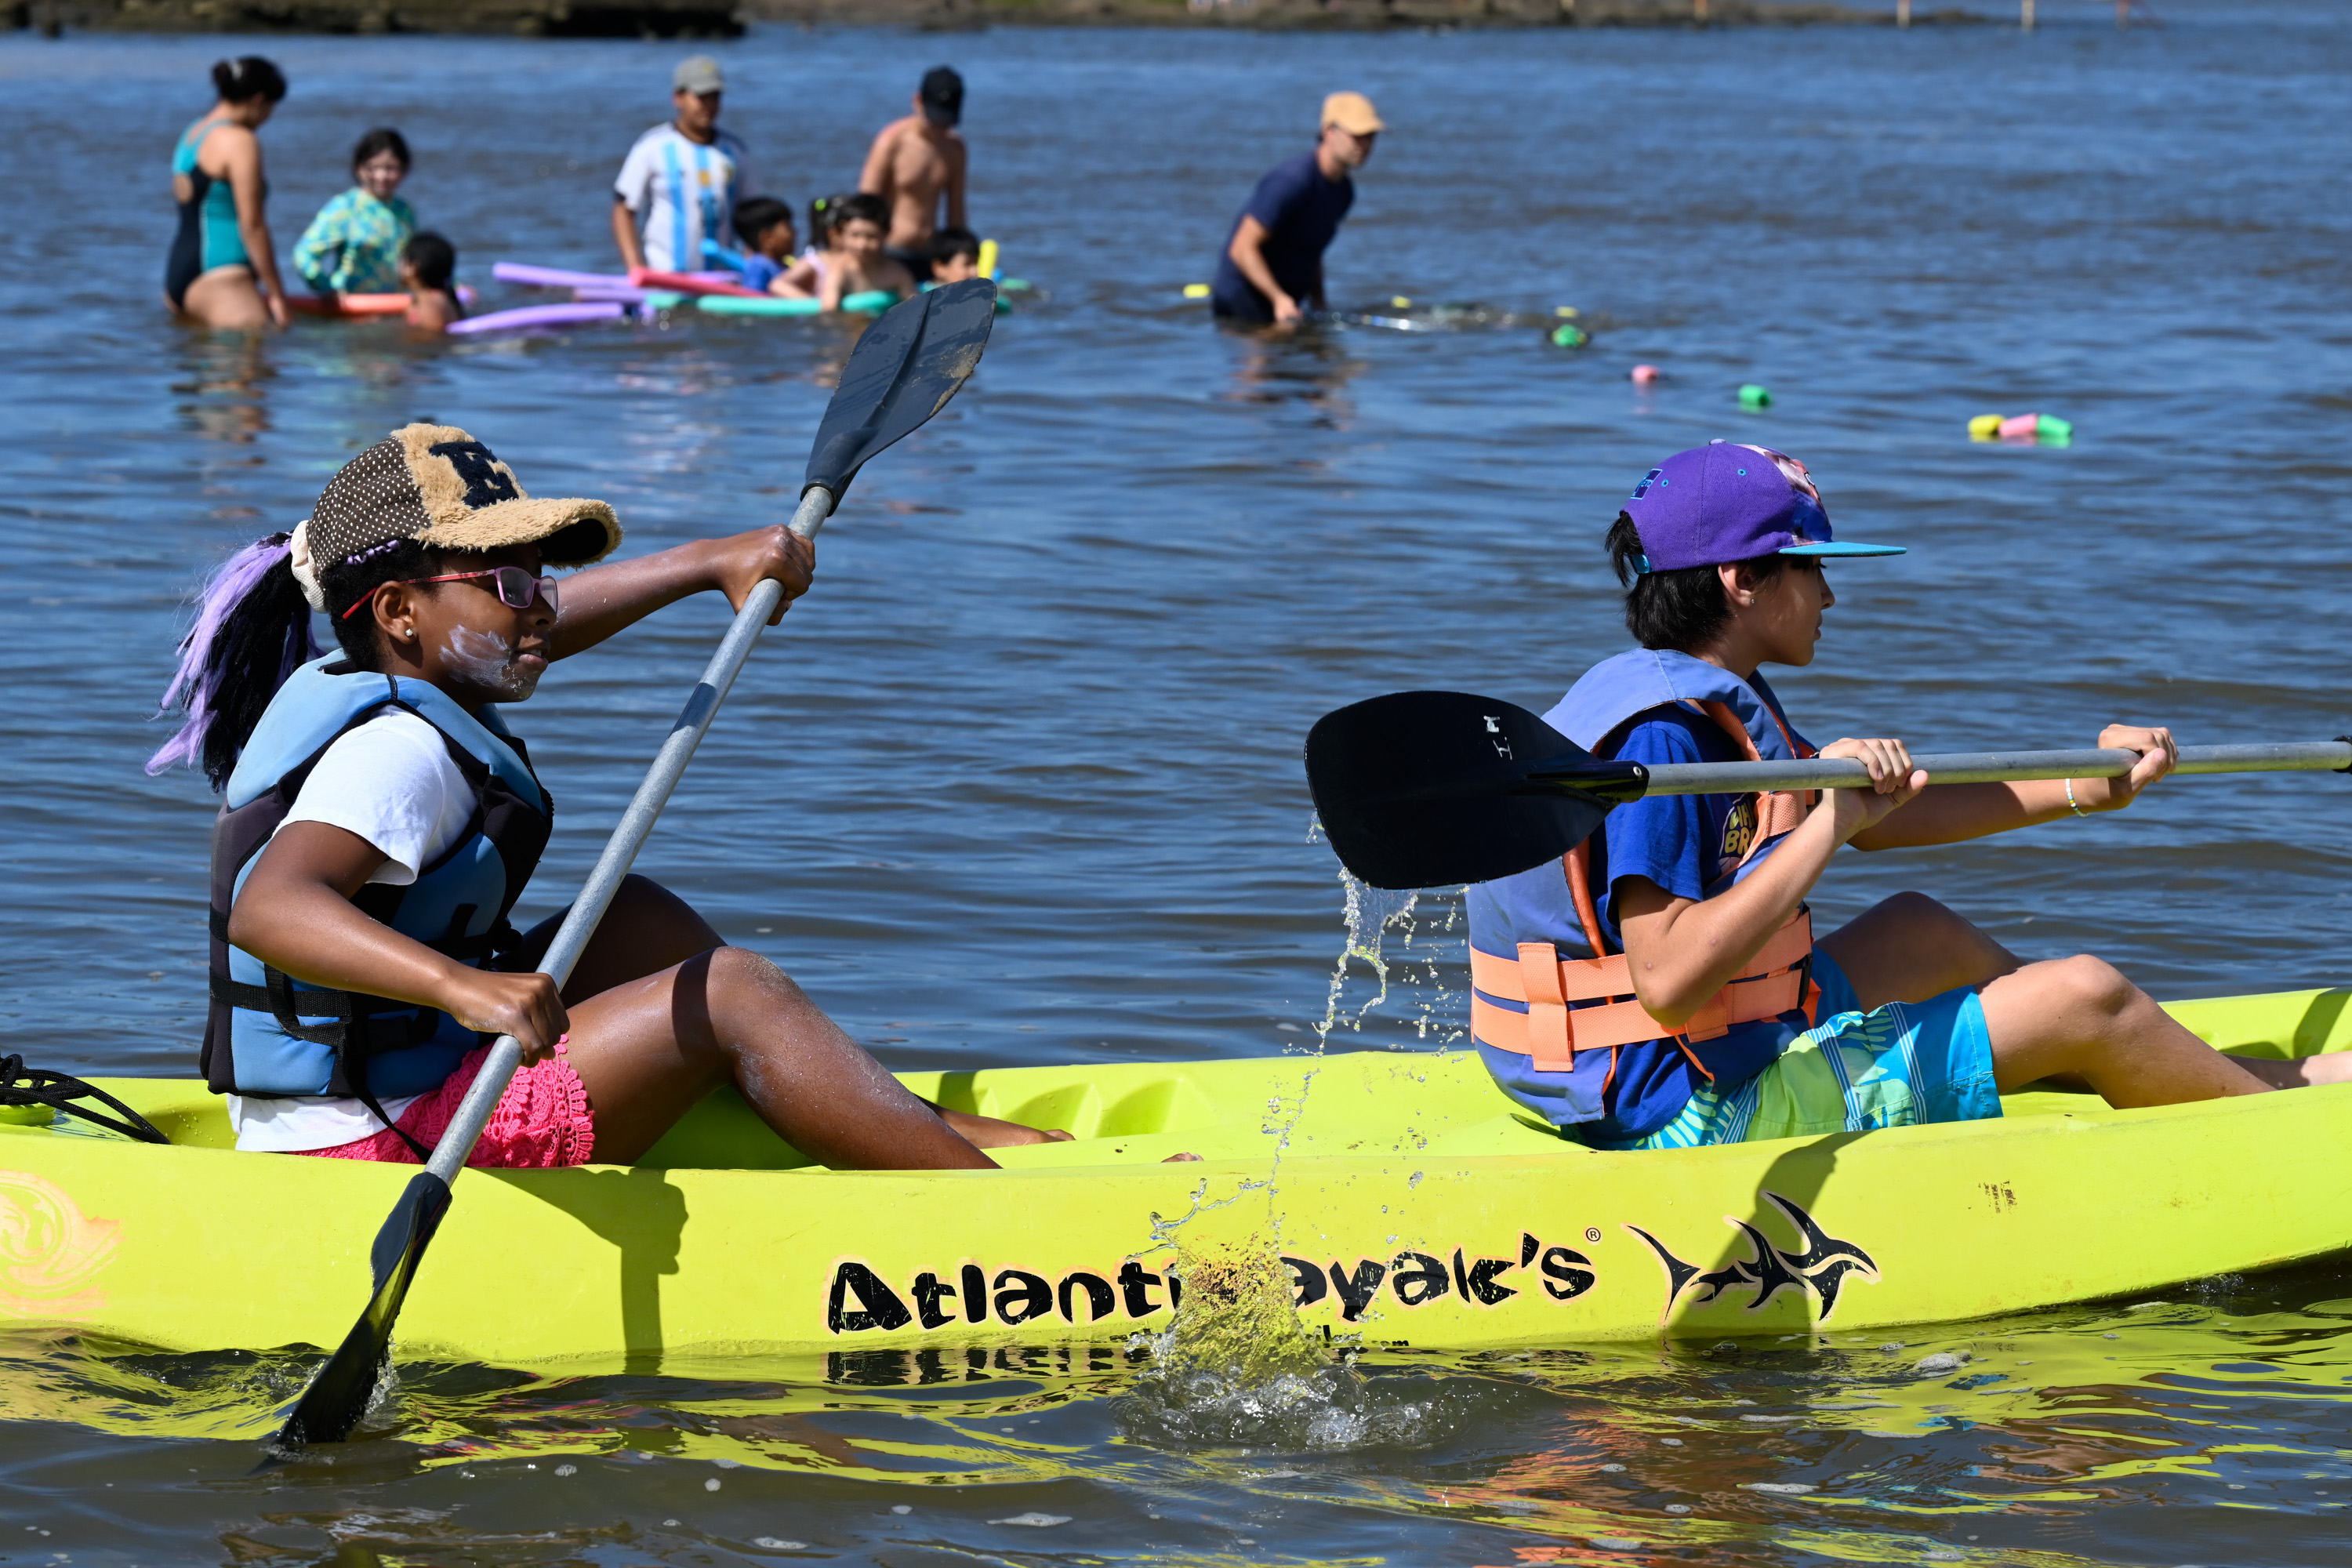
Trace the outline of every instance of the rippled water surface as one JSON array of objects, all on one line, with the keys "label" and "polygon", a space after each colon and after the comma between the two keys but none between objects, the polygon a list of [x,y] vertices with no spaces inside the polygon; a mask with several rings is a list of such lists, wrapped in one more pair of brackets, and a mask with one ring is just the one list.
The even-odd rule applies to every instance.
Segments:
[{"label": "rippled water surface", "polygon": [[[1717,435],[1771,443],[1811,463],[1842,530],[1912,553],[1842,567],[1822,661],[1781,687],[1813,735],[1900,733],[1927,749],[2081,743],[2113,718],[2169,722],[2189,741],[2323,739],[2352,728],[2343,681],[2352,364],[2342,123],[2352,24],[2342,5],[2164,4],[2168,28],[2115,34],[2104,6],[2045,0],[2039,35],[2007,28],[1342,37],[758,31],[726,49],[729,119],[793,200],[853,182],[866,137],[941,58],[969,76],[973,216],[1034,284],[950,412],[866,474],[823,543],[819,586],[760,651],[643,860],[900,1067],[1267,1054],[1314,1044],[1343,942],[1336,866],[1310,833],[1297,742],[1327,708],[1410,684],[1489,691],[1540,709],[1620,637],[1598,541],[1629,483],[1662,454]],[[17,1338],[0,1359],[0,1560],[78,1563],[1395,1562],[2340,1563],[2352,1280],[2324,1268],[1884,1342],[1704,1344],[1359,1363],[1243,1391],[1143,1375],[1151,1356],[1009,1351],[928,1384],[864,1363],[668,1364],[552,1378],[474,1366],[404,1368],[400,1425],[335,1459],[255,1476],[253,1442],[306,1363]],[[537,491],[611,498],[640,551],[782,516],[846,339],[824,325],[701,321],[457,346],[316,321],[258,342],[173,329],[154,299],[171,223],[163,165],[220,40],[15,37],[0,45],[0,138],[13,200],[0,233],[0,1031],[37,1062],[83,1071],[186,1073],[198,1031],[208,798],[194,778],[142,776],[186,584],[241,540],[299,518],[333,468],[396,423],[428,415],[488,438]],[[1815,901],[1833,921],[1904,886],[1935,891],[2033,957],[2095,949],[2168,997],[2342,982],[2349,800],[2326,778],[2185,783],[2121,817],[1839,868]],[[398,123],[420,154],[408,194],[495,303],[494,258],[606,267],[606,177],[662,103],[671,46],[308,38],[268,43],[296,90],[265,134],[281,249],[330,193],[360,129]],[[1465,299],[1538,316],[1575,305],[1595,341],[1565,352],[1531,327],[1235,340],[1186,302],[1244,192],[1338,85],[1371,91],[1391,124],[1329,263],[1336,303]],[[565,810],[528,912],[575,884],[725,619],[717,601],[688,603],[558,673],[517,719]],[[1458,1049],[1460,930],[1430,895],[1388,939],[1385,999],[1360,959],[1342,974],[1335,1046]],[[2074,421],[2067,449],[1970,445],[1969,416],[2039,409]]]}]

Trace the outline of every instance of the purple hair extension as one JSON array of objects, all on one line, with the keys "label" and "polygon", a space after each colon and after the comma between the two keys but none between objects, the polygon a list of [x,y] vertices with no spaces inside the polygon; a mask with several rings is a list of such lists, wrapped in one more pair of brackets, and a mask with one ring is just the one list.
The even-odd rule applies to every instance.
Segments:
[{"label": "purple hair extension", "polygon": [[[151,776],[179,763],[196,764],[202,760],[205,740],[215,720],[215,701],[229,671],[221,641],[233,616],[273,568],[288,559],[289,535],[278,532],[240,549],[210,575],[197,593],[195,622],[181,644],[178,668],[159,705],[159,717],[179,708],[186,715],[179,730],[144,765]],[[281,684],[302,663],[322,652],[314,642],[307,609],[299,621],[288,624],[277,683]]]}]

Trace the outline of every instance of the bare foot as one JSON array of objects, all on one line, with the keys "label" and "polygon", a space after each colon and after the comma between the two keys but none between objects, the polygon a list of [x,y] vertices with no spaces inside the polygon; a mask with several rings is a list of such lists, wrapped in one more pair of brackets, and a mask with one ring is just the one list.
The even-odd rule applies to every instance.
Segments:
[{"label": "bare foot", "polygon": [[1073,1134],[1064,1130],[1037,1129],[1003,1120],[942,1109],[939,1113],[948,1125],[978,1149],[1021,1146],[1073,1140]]},{"label": "bare foot", "polygon": [[2337,1052],[2305,1058],[2284,1059],[2246,1057],[2227,1053],[2228,1058],[2272,1089],[2287,1089],[2352,1080],[2352,1052]]}]

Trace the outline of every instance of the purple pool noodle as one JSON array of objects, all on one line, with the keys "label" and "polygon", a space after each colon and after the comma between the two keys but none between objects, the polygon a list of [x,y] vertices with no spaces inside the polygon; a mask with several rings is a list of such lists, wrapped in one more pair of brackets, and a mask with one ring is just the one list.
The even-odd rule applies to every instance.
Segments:
[{"label": "purple pool noodle", "polygon": [[625,274],[602,274],[541,267],[501,261],[495,264],[492,273],[499,280],[529,287],[572,289],[587,288],[629,287],[631,281]]},{"label": "purple pool noodle", "polygon": [[628,308],[616,300],[547,304],[499,311],[452,323],[446,331],[455,335],[471,335],[538,327],[558,326],[621,320]]}]

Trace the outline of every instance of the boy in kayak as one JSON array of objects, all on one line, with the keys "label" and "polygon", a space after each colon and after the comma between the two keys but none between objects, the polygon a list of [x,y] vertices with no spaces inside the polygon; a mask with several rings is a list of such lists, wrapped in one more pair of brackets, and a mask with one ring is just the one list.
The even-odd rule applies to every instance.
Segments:
[{"label": "boy in kayak", "polygon": [[[811,583],[814,547],[781,526],[682,546],[557,581],[545,572],[598,562],[621,538],[612,509],[601,500],[530,498],[509,468],[462,429],[412,424],[353,458],[328,484],[309,520],[241,551],[210,581],[168,700],[185,701],[188,721],[148,766],[195,762],[226,798],[214,834],[210,1013],[201,1064],[212,1089],[226,1095],[239,1149],[405,1163],[420,1160],[446,1126],[497,1035],[513,1034],[525,1054],[469,1163],[527,1168],[635,1160],[712,1088],[732,1082],[775,1131],[814,1160],[839,1168],[989,1167],[984,1147],[1066,1136],[932,1108],[905,1090],[772,963],[725,942],[686,902],[643,877],[629,877],[564,988],[534,972],[559,919],[520,934],[507,921],[548,839],[551,805],[501,712],[529,698],[551,662],[584,651],[671,602],[714,588],[738,606],[764,578],[796,598]],[[313,610],[327,612],[341,651],[320,658],[310,637]]]},{"label": "boy in kayak", "polygon": [[918,291],[918,281],[903,264],[885,250],[883,239],[889,213],[880,198],[863,193],[829,199],[823,216],[827,228],[824,249],[808,252],[778,280],[787,288],[814,294],[825,310],[837,310],[843,298],[862,292],[887,291],[904,300]]},{"label": "boy in kayak", "polygon": [[2027,964],[1957,913],[1917,893],[1897,894],[1816,942],[1803,901],[1838,849],[1935,846],[2126,806],[2171,768],[2177,748],[2166,729],[2109,725],[2096,743],[2141,754],[2126,778],[1946,785],[1931,791],[1899,739],[1841,739],[1816,753],[1790,722],[1759,666],[1811,664],[1829,606],[1824,558],[1901,554],[1900,549],[1837,541],[1804,465],[1762,447],[1717,443],[1672,456],[1638,484],[1607,539],[1638,647],[1603,661],[1583,676],[1546,720],[1591,753],[1648,763],[1853,757],[1869,770],[1873,789],[1726,796],[1655,796],[1617,807],[1587,844],[1554,863],[1470,889],[1474,1039],[1499,1085],[1578,1142],[1606,1150],[1672,1148],[2000,1116],[2000,1093],[2044,1079],[2072,1079],[2123,1108],[2203,1100],[2352,1077],[2352,1056],[2285,1062],[2225,1057],[2204,1044],[2110,965],[2089,955]]}]

